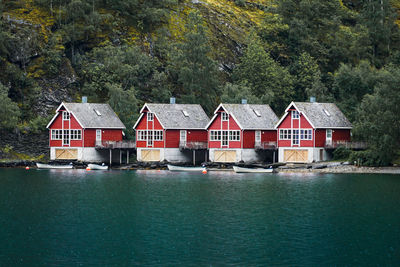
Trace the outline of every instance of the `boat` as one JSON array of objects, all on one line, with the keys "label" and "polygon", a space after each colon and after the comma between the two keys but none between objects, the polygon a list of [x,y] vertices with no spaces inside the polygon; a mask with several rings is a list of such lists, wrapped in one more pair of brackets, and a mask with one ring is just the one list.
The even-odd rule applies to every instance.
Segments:
[{"label": "boat", "polygon": [[89,168],[91,170],[108,170],[108,166],[103,163],[102,165],[94,164],[88,164],[87,168]]},{"label": "boat", "polygon": [[247,168],[235,166],[233,166],[234,171],[237,173],[272,173],[274,171],[273,168],[267,168],[269,169],[263,168]]},{"label": "boat", "polygon": [[72,169],[73,167],[73,165],[72,164],[64,165],[53,165],[40,163],[36,163],[37,168],[42,169]]},{"label": "boat", "polygon": [[177,166],[168,164],[167,166],[170,171],[182,171],[197,172],[201,172],[206,171],[206,168],[204,167],[189,167]]}]

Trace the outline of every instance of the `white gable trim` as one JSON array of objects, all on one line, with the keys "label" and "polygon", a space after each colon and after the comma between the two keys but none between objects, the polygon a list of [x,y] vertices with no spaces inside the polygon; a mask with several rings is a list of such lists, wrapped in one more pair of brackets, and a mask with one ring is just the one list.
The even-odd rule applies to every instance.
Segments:
[{"label": "white gable trim", "polygon": [[77,121],[82,128],[82,129],[86,129],[85,128],[83,125],[75,115],[70,111],[68,109],[65,105],[63,101],[59,106],[55,112],[57,113],[55,115],[46,127],[47,128],[49,128],[54,121],[57,117],[59,115],[59,111],[62,106],[64,106],[64,107],[67,111],[73,115],[73,116]]},{"label": "white gable trim", "polygon": [[206,126],[205,129],[208,129],[212,123],[216,118],[218,115],[219,114],[215,114],[210,121]]},{"label": "white gable trim", "polygon": [[153,113],[155,117],[156,117],[158,121],[161,125],[164,130],[169,129],[165,127],[162,122],[158,117],[156,113],[152,112],[149,107],[148,108],[147,103],[145,103],[142,108],[141,107],[140,113],[142,113],[142,114],[139,118],[137,122],[135,124],[133,128],[134,130],[135,128],[142,117],[144,109],[147,108],[151,114],[152,113]]},{"label": "white gable trim", "polygon": [[140,117],[139,117],[133,127],[133,129],[136,129],[137,126],[144,115],[144,113],[141,113]]},{"label": "white gable trim", "polygon": [[289,104],[289,106],[285,109],[285,113],[282,117],[278,122],[275,127],[276,128],[280,127],[279,126],[287,116],[289,113],[289,109],[292,105],[298,111],[300,115],[303,115],[310,124],[312,127],[312,128],[316,129],[316,128],[309,118],[306,116],[307,115],[298,109],[298,108],[293,101]]}]

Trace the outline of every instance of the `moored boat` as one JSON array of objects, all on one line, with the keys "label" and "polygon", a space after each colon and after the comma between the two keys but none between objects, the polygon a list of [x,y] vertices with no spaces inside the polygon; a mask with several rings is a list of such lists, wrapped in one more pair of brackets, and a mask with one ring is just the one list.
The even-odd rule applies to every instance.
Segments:
[{"label": "moored boat", "polygon": [[91,170],[108,170],[108,166],[103,164],[104,165],[92,164],[88,164],[87,168],[88,167]]},{"label": "moored boat", "polygon": [[247,168],[235,166],[233,166],[234,171],[237,173],[272,173],[273,171],[273,169],[271,168],[266,169],[264,168]]},{"label": "moored boat", "polygon": [[72,164],[64,165],[53,165],[40,163],[36,163],[37,168],[42,169],[72,169],[73,167],[73,165]]},{"label": "moored boat", "polygon": [[167,166],[170,171],[182,171],[197,172],[201,172],[206,171],[206,168],[204,167],[189,167],[177,166],[168,164]]}]

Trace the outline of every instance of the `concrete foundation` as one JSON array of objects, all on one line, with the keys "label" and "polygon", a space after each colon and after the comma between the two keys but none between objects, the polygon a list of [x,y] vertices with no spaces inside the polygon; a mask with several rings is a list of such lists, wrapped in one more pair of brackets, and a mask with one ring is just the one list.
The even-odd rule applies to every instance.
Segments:
[{"label": "concrete foundation", "polygon": [[279,162],[285,162],[284,155],[284,151],[287,150],[307,150],[308,152],[308,156],[307,161],[304,161],[304,163],[308,163],[315,162],[331,160],[333,158],[332,157],[331,153],[327,153],[329,152],[323,148],[305,147],[279,147],[278,152],[278,158]]},{"label": "concrete foundation", "polygon": [[[67,160],[76,160],[84,162],[93,162],[104,163],[108,164],[110,160],[110,151],[107,149],[101,150],[97,150],[93,147],[51,147],[50,150],[50,160],[60,160],[56,158],[56,150],[61,149],[77,149],[77,158],[64,159]],[[112,149],[112,162],[120,164],[120,149]],[[126,163],[126,151],[122,151],[122,163]]]}]

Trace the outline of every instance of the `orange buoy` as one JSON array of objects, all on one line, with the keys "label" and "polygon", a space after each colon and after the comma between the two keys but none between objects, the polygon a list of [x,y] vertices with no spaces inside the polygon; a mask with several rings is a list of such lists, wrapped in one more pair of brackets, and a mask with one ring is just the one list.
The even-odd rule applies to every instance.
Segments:
[{"label": "orange buoy", "polygon": [[207,170],[203,170],[202,172],[203,174],[207,174]]},{"label": "orange buoy", "polygon": [[25,169],[28,170],[31,168],[28,166],[27,165]]},{"label": "orange buoy", "polygon": [[85,169],[88,171],[92,170],[88,167]]}]

